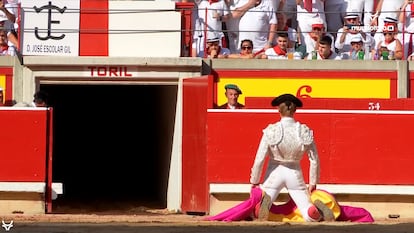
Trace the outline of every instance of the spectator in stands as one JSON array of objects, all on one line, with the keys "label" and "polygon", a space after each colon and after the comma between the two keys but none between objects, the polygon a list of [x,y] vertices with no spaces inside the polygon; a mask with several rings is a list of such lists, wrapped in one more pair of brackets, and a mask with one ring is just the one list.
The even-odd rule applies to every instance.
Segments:
[{"label": "spectator in stands", "polygon": [[220,41],[221,39],[217,36],[215,37],[209,38],[208,37],[206,46],[207,53],[205,57],[203,53],[202,52],[201,57],[214,58],[227,58],[230,53],[231,53],[229,49],[225,48],[220,45]]},{"label": "spectator in stands", "polygon": [[242,104],[238,102],[238,98],[242,93],[241,89],[236,85],[234,84],[229,84],[225,85],[225,95],[227,99],[227,103],[226,103],[217,107],[220,109],[242,109],[246,107]]},{"label": "spectator in stands", "polygon": [[332,50],[334,51],[334,38],[330,33],[326,33],[324,24],[322,19],[318,17],[314,17],[316,18],[312,18],[312,28],[311,32],[304,34],[304,38],[303,42],[306,47],[306,53],[309,54],[313,51],[317,51],[318,49],[318,43],[320,39],[324,36],[328,36],[331,37],[332,44],[331,45]]},{"label": "spectator in stands", "polygon": [[241,52],[236,54],[231,54],[227,57],[230,58],[240,58],[251,59],[256,57],[256,56],[253,52],[253,43],[251,40],[247,39],[243,40],[241,42],[240,48],[241,46]]},{"label": "spectator in stands", "polygon": [[247,11],[251,8],[255,6],[256,2],[256,0],[248,0],[247,2],[244,0],[226,0],[226,2],[229,8],[231,13],[231,17],[226,21],[226,27],[228,31],[229,44],[228,47],[232,53],[236,53],[240,52],[239,44],[240,40],[239,35],[239,25],[240,19],[245,13]]},{"label": "spectator in stands", "polygon": [[264,59],[287,59],[287,51],[289,43],[288,34],[283,32],[279,33],[278,32],[277,40],[277,44],[273,47],[265,50],[265,52],[262,56],[261,58]]},{"label": "spectator in stands", "polygon": [[16,29],[18,25],[16,22],[17,15],[18,9],[18,5],[20,1],[14,0],[1,0],[0,3],[0,27],[5,30],[6,30],[7,34],[8,43],[9,47],[19,48],[19,43]]},{"label": "spectator in stands", "polygon": [[253,51],[255,53],[259,51],[263,51],[268,48],[272,48],[272,42],[274,41],[277,24],[276,16],[273,8],[270,1],[266,0],[255,0],[253,7],[249,8],[242,16],[239,11],[232,12],[232,17],[240,17],[239,26],[239,38],[248,39],[252,40],[255,45]]},{"label": "spectator in stands", "polygon": [[227,46],[222,44],[224,40],[224,35],[222,31],[222,21],[227,20],[230,16],[230,12],[224,0],[203,0],[199,2],[195,25],[195,31],[193,39],[193,53],[194,55],[198,54],[199,55],[204,52],[204,48],[205,38],[209,38],[210,33],[218,34],[220,41],[220,45]]},{"label": "spectator in stands", "polygon": [[5,30],[1,29],[0,30],[0,55],[4,56],[11,55],[11,56],[15,55],[15,48],[13,46],[9,46],[7,36],[7,32]]},{"label": "spectator in stands", "polygon": [[17,9],[18,5],[15,3],[8,3],[8,1],[6,0],[1,0],[0,3],[0,17],[10,21],[10,22],[14,24],[16,21]]},{"label": "spectator in stands", "polygon": [[403,41],[403,37],[402,33],[398,33],[400,32],[398,28],[398,21],[396,18],[386,17],[384,21],[381,30],[377,30],[377,31],[374,36],[375,44],[375,48],[378,48],[381,41],[384,41],[384,35],[383,33],[384,31],[389,32],[393,32],[396,39],[397,38],[401,41],[399,42]]},{"label": "spectator in stands", "polygon": [[285,13],[281,12],[277,12],[276,14],[277,22],[277,33],[284,32],[288,33],[289,43],[288,47],[293,49],[298,41],[298,36],[295,29],[287,25],[287,22]]},{"label": "spectator in stands", "polygon": [[346,9],[347,5],[344,0],[325,0],[324,3],[325,3],[324,7],[327,26],[327,31],[334,35],[334,38],[336,38],[336,32],[343,26],[344,22],[343,20],[346,13]]},{"label": "spectator in stands", "polygon": [[379,40],[377,47],[378,55],[379,56],[383,58],[383,54],[385,53],[389,54],[388,59],[392,60],[396,59],[397,60],[401,60],[403,57],[403,50],[401,41],[397,38],[398,30],[395,23],[389,25],[387,24],[384,25],[383,36],[382,40]]},{"label": "spectator in stands", "polygon": [[[322,37],[319,42],[317,51],[316,56],[316,60],[341,60],[341,57],[337,55],[337,53],[336,52],[332,50],[332,37],[327,35],[326,35]],[[307,58],[309,60],[315,60],[312,53],[310,53]]]},{"label": "spectator in stands", "polygon": [[375,11],[374,6],[374,0],[348,0],[348,6],[346,12],[350,12],[354,11],[358,13],[359,17],[359,18],[364,25],[370,25],[371,23],[372,17],[372,12]]},{"label": "spectator in stands", "polygon": [[[262,199],[255,211],[256,215],[259,220],[268,220],[269,209],[271,205],[277,198],[283,188],[286,188],[290,196],[298,208],[305,221],[311,222],[315,222],[323,220],[330,221],[334,220],[333,212],[324,205],[320,200],[313,203],[310,198],[310,194],[316,187],[319,182],[320,172],[320,166],[318,152],[314,140],[312,130],[307,126],[296,121],[294,117],[296,109],[303,106],[302,101],[296,97],[290,94],[284,94],[275,98],[271,103],[272,106],[277,107],[280,115],[280,121],[271,124],[265,128],[257,150],[255,159],[251,169],[250,182],[254,188],[258,187],[261,182],[262,170],[268,156],[269,157],[266,174],[263,183],[259,186],[263,190]],[[307,153],[310,162],[309,177],[309,186],[306,186],[302,172],[301,163],[304,153]]]},{"label": "spectator in stands", "polygon": [[345,21],[345,25],[338,30],[337,37],[335,41],[335,46],[340,53],[345,52],[349,52],[351,49],[351,45],[350,40],[356,35],[361,37],[364,44],[367,48],[368,52],[375,46],[374,40],[370,34],[363,31],[363,27],[359,25],[361,25],[359,18],[359,14],[355,12],[350,12],[344,17]]},{"label": "spectator in stands", "polygon": [[341,58],[344,60],[350,59],[353,60],[363,60],[365,59],[365,55],[364,44],[362,37],[359,35],[354,35],[350,40],[350,46],[351,46],[349,51],[345,51],[341,53]]},{"label": "spectator in stands", "polygon": [[[25,102],[19,102],[14,104],[13,107],[49,107],[49,98],[48,93],[40,90],[36,92],[35,93],[33,96],[33,102],[29,103]],[[14,100],[13,102],[15,102]]]},{"label": "spectator in stands", "polygon": [[[229,40],[228,48],[230,49],[231,53],[238,53],[239,49],[238,50],[239,38],[239,29],[238,27],[240,18],[236,18],[232,16],[225,23],[227,31],[228,40]],[[229,8],[232,15],[235,10],[236,10],[236,5],[238,5],[241,0],[226,0],[227,5]]]},{"label": "spectator in stands", "polygon": [[373,21],[372,19],[371,25],[379,26],[378,27],[376,32],[381,33],[383,32],[385,22],[387,21],[387,18],[396,19],[398,18],[398,15],[401,7],[404,1],[405,0],[379,0],[376,8],[376,12],[373,16]]},{"label": "spectator in stands", "polygon": [[33,103],[34,107],[46,107],[50,106],[48,104],[49,98],[48,93],[45,92],[40,90],[41,91],[37,91],[34,95]]},{"label": "spectator in stands", "polygon": [[284,2],[282,7],[283,8],[279,7],[278,12],[282,12],[285,14],[286,20],[287,25],[292,28],[296,30],[298,26],[297,17],[297,4],[296,0],[283,0]]},{"label": "spectator in stands", "polygon": [[400,9],[402,9],[401,10],[398,15],[398,17],[399,23],[403,24],[405,25],[403,25],[405,29],[409,27],[414,21],[413,16],[414,18],[414,1],[412,0],[405,0]]},{"label": "spectator in stands", "polygon": [[321,20],[324,27],[326,30],[326,20],[324,12],[324,1],[326,0],[296,0],[297,4],[297,19],[298,25],[297,30],[301,37],[302,42],[304,38],[304,35],[310,33],[312,29],[312,24],[313,20],[317,17]]},{"label": "spectator in stands", "polygon": [[399,24],[402,24],[401,28],[403,29],[405,33],[403,33],[403,38],[400,38],[403,43],[405,57],[407,57],[413,53],[414,51],[414,4],[413,0],[405,0],[402,6],[401,5],[401,10],[402,10],[399,15]]},{"label": "spectator in stands", "polygon": [[9,46],[14,46],[12,47],[18,48],[19,42],[17,37],[17,33],[15,32],[13,24],[10,23],[7,19],[0,17],[0,28],[5,31],[6,31],[8,43]]},{"label": "spectator in stands", "polygon": [[272,6],[275,11],[276,12],[280,12],[284,11],[285,6],[286,2],[286,0],[272,0]]}]

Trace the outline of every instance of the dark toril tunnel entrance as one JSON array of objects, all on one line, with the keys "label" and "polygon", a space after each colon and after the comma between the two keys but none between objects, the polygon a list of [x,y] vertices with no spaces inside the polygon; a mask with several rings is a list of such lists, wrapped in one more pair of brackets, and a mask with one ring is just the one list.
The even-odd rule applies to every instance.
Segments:
[{"label": "dark toril tunnel entrance", "polygon": [[48,93],[50,97],[50,104],[54,110],[53,175],[53,182],[63,182],[64,194],[59,196],[53,203],[53,212],[70,213],[82,212],[127,211],[142,206],[150,208],[166,208],[167,187],[173,136],[177,91],[177,85],[141,85],[137,84],[129,85],[88,85],[79,85],[41,84],[40,89]]}]

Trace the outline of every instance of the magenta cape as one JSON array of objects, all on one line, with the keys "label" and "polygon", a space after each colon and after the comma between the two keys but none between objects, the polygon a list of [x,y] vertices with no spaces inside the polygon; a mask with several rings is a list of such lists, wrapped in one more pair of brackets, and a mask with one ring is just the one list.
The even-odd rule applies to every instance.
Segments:
[{"label": "magenta cape", "polygon": [[[261,200],[262,190],[259,188],[252,188],[249,199],[246,200],[239,204],[220,213],[216,215],[205,218],[205,220],[212,221],[228,221],[226,222],[235,221],[248,220],[252,218],[255,207]],[[341,213],[336,221],[364,222],[375,222],[372,216],[366,209],[358,207],[339,205]],[[278,214],[287,215],[293,213],[297,207],[294,202],[290,199],[287,203],[280,205],[272,205],[270,212],[274,214]]]}]

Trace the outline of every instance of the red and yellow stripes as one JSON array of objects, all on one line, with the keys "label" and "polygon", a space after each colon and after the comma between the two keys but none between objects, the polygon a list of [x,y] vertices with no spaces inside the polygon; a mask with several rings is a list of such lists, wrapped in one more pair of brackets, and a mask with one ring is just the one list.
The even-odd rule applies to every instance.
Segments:
[{"label": "red and yellow stripes", "polygon": [[3,94],[4,96],[3,101],[10,100],[14,99],[13,98],[13,69],[11,68],[0,68],[0,86],[3,90]]},{"label": "red and yellow stripes", "polygon": [[273,97],[285,93],[291,93],[298,96],[318,98],[392,98],[396,97],[397,75],[395,72],[376,72],[352,71],[348,72],[330,71],[303,71],[299,70],[296,71],[218,71],[217,93],[216,100],[219,105],[226,102],[224,91],[224,86],[229,83],[233,83],[238,85],[242,89],[243,93],[239,98],[240,103],[244,103],[246,97]]}]

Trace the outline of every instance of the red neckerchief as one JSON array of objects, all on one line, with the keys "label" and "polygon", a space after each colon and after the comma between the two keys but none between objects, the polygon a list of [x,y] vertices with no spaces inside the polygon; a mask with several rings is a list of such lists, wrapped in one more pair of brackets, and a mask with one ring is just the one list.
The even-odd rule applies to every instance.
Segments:
[{"label": "red neckerchief", "polygon": [[326,57],[325,57],[321,54],[319,52],[319,54],[322,59],[326,59],[330,57],[332,54],[333,53],[331,49],[330,52],[330,54]]},{"label": "red neckerchief", "polygon": [[289,28],[286,24],[283,30],[284,31],[288,32],[288,28]]},{"label": "red neckerchief", "polygon": [[277,45],[273,47],[273,49],[277,55],[281,55],[286,56],[287,52],[286,54],[286,51],[282,50],[279,46],[280,45]]},{"label": "red neckerchief", "polygon": [[8,49],[9,46],[7,44],[5,45],[1,45],[0,47],[1,51],[9,50]]},{"label": "red neckerchief", "polygon": [[312,13],[313,7],[313,5],[312,0],[305,0],[303,1],[304,7],[304,9],[310,13]]},{"label": "red neckerchief", "polygon": [[410,8],[411,6],[410,12],[411,10],[411,17],[414,17],[414,4],[411,4]]},{"label": "red neckerchief", "polygon": [[252,55],[255,57],[259,54],[265,51],[265,49],[263,48]]},{"label": "red neckerchief", "polygon": [[221,0],[209,0],[209,4],[211,5],[211,4],[219,2]]}]

